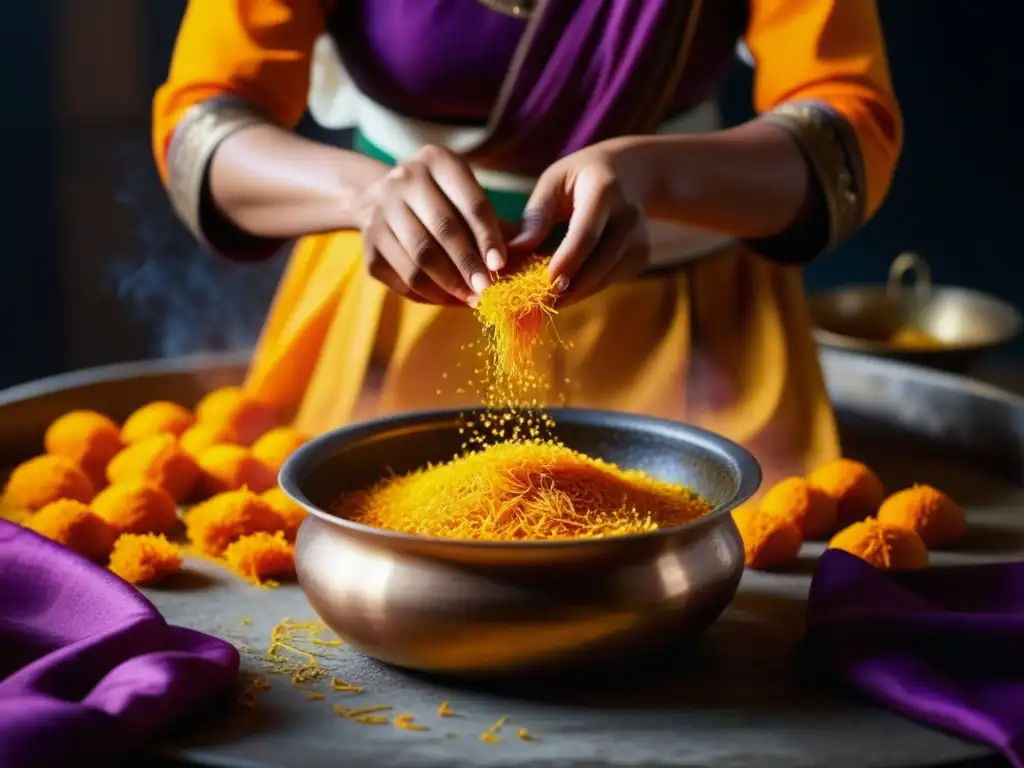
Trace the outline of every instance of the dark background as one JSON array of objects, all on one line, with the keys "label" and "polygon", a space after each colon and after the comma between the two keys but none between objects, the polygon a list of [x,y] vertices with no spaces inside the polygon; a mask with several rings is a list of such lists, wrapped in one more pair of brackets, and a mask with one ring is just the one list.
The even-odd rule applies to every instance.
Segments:
[{"label": "dark background", "polygon": [[[200,251],[174,220],[159,184],[149,150],[149,102],[165,71],[184,0],[35,0],[0,3],[0,45],[6,92],[0,130],[0,225],[7,236],[0,268],[0,386],[76,368],[123,360],[247,346],[253,341],[282,265],[281,261],[245,268],[224,264]],[[842,282],[882,282],[891,259],[901,250],[916,249],[930,261],[935,281],[983,289],[1024,307],[1024,259],[1020,234],[1024,213],[1020,124],[1014,116],[1022,84],[1019,37],[1008,12],[1013,6],[988,0],[967,4],[936,0],[912,3],[883,0],[881,6],[896,86],[906,118],[906,147],[886,207],[856,239],[808,268],[807,281],[812,291]],[[722,98],[727,115],[735,121],[749,114],[750,73],[739,67]],[[1004,354],[1024,362],[1024,344],[1016,344]]]}]

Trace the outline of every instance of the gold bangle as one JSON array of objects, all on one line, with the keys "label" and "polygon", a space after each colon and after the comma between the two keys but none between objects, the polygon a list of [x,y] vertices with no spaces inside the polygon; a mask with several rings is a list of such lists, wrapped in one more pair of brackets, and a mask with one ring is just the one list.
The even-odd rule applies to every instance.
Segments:
[{"label": "gold bangle", "polygon": [[865,203],[865,185],[862,156],[855,135],[845,119],[826,104],[810,101],[786,103],[760,116],[788,130],[800,146],[811,164],[824,192],[829,216],[829,248],[842,242],[854,234],[863,222]]},{"label": "gold bangle", "polygon": [[267,118],[251,104],[237,97],[217,97],[195,105],[185,113],[175,130],[168,153],[168,192],[174,210],[185,225],[201,242],[209,243],[202,227],[201,207],[203,188],[211,157],[222,141],[245,126],[269,122]]}]

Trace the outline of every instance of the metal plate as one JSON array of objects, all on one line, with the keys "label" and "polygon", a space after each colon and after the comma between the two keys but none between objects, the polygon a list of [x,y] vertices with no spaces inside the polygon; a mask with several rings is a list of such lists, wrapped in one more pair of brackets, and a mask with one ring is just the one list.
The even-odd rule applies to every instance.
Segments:
[{"label": "metal plate", "polygon": [[[855,766],[1004,765],[989,750],[920,726],[800,676],[796,662],[806,593],[820,545],[807,545],[799,565],[785,574],[746,573],[735,603],[699,642],[646,670],[610,670],[601,678],[579,683],[502,690],[463,687],[387,668],[344,648],[328,648],[322,664],[341,678],[367,686],[358,703],[386,703],[417,715],[432,730],[422,733],[353,723],[334,715],[329,705],[346,697],[320,682],[312,687],[327,694],[326,701],[310,701],[285,678],[272,676],[272,686],[252,709],[237,707],[204,716],[198,724],[159,747],[158,756],[174,764],[243,768],[298,768],[326,766],[640,766]],[[1024,546],[1024,400],[962,378],[845,353],[826,351],[823,357],[848,454],[875,466],[891,490],[916,482],[934,483],[967,507],[971,531],[959,550],[934,557],[937,564],[1020,559]],[[226,383],[242,373],[238,360],[212,366],[206,359],[191,373],[191,362],[160,363],[118,368],[117,373],[91,372],[0,394],[0,421],[11,438],[0,445],[1,461],[19,460],[36,449],[46,421],[71,407],[99,407],[119,416],[153,396],[193,400],[209,382]],[[265,648],[272,626],[283,618],[314,618],[296,586],[260,591],[239,583],[206,562],[189,562],[190,575],[175,587],[147,592],[170,622],[206,630],[249,648]],[[502,744],[483,744],[477,736],[500,716],[510,717]],[[434,713],[445,699],[461,716],[440,720]],[[514,732],[526,727],[538,740],[521,742]],[[259,658],[246,656],[245,669],[260,672]]]}]

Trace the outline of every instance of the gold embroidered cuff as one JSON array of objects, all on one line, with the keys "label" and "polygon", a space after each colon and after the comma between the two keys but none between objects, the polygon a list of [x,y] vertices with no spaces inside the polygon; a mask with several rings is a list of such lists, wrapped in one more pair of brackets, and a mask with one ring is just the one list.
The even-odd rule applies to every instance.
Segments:
[{"label": "gold embroidered cuff", "polygon": [[269,121],[262,113],[246,101],[233,97],[218,97],[197,104],[185,113],[174,132],[168,153],[168,191],[174,210],[192,233],[201,241],[210,244],[203,226],[203,191],[210,160],[215,150],[223,140],[244,127]]},{"label": "gold embroidered cuff", "polygon": [[797,141],[812,167],[823,191],[828,212],[829,229],[827,247],[837,245],[850,237],[863,223],[865,204],[865,183],[862,159],[856,137],[845,119],[824,103],[807,101],[787,103],[761,115],[761,119],[768,120],[788,130]]}]

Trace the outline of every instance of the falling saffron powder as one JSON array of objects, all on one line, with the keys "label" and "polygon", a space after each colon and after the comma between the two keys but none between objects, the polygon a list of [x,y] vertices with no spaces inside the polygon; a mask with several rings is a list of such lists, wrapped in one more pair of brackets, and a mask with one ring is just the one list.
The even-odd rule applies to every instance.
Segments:
[{"label": "falling saffron powder", "polygon": [[402,476],[389,476],[370,488],[343,495],[331,509],[344,518],[375,527],[423,536],[470,540],[513,541],[596,538],[641,533],[683,524],[709,512],[712,506],[685,487],[662,482],[638,470],[626,470],[566,447],[553,435],[554,422],[543,406],[550,387],[535,361],[539,338],[554,312],[555,295],[548,280],[546,260],[535,256],[509,275],[503,275],[481,295],[476,311],[485,331],[483,412],[459,428],[466,437],[463,453],[444,464],[432,464]]}]

